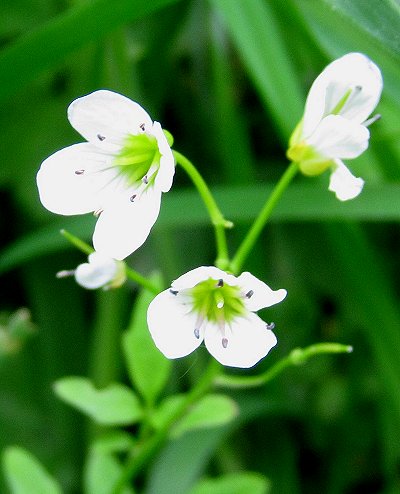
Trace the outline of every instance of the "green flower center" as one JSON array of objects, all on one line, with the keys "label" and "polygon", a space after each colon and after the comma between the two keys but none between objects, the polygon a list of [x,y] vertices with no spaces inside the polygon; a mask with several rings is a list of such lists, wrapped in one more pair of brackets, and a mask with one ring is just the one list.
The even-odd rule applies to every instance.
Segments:
[{"label": "green flower center", "polygon": [[245,314],[244,297],[239,287],[226,284],[221,280],[216,280],[211,278],[201,282],[191,289],[191,294],[193,305],[193,310],[209,321],[215,323],[231,323],[234,318]]},{"label": "green flower center", "polygon": [[[161,156],[156,138],[153,136],[143,133],[138,135],[131,135],[127,136],[124,145],[121,150],[114,159],[113,165],[118,167],[121,174],[125,176],[129,185],[137,185],[143,182],[147,184],[153,182],[159,168]],[[152,172],[150,177],[147,176],[151,168]]]}]

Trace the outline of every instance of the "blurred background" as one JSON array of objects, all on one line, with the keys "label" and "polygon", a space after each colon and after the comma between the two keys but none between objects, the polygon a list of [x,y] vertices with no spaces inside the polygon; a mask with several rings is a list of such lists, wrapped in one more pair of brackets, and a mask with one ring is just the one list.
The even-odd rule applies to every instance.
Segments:
[{"label": "blurred background", "polygon": [[[239,403],[240,417],[230,426],[189,434],[167,445],[140,480],[145,494],[185,494],[199,477],[251,469],[271,479],[271,494],[400,493],[400,310],[399,303],[400,251],[400,150],[399,127],[400,97],[400,3],[396,0],[154,0],[3,0],[0,4],[0,449],[17,444],[31,451],[62,484],[66,493],[79,494],[90,428],[84,417],[57,400],[51,384],[63,375],[90,375],[99,386],[126,378],[118,335],[126,328],[137,290],[133,284],[111,292],[87,292],[70,279],[56,280],[55,273],[86,261],[84,255],[71,247],[59,233],[61,227],[90,242],[94,217],[59,217],[44,210],[39,201],[34,177],[42,161],[58,149],[83,140],[70,126],[65,111],[71,101],[101,87],[120,92],[138,102],[175,137],[174,147],[191,159],[208,182],[226,217],[236,224],[228,234],[231,255],[287,164],[285,153],[288,137],[301,117],[307,92],[314,79],[330,61],[353,50],[367,54],[382,70],[385,85],[378,111],[383,118],[373,125],[370,149],[348,165],[354,173],[367,181],[363,193],[356,200],[340,204],[327,189],[328,175],[313,179],[298,177],[285,195],[244,268],[276,288],[288,289],[287,301],[259,315],[275,322],[279,346],[251,372],[262,372],[296,347],[331,340],[354,346],[352,355],[318,356],[303,366],[289,369],[270,384],[255,390],[230,393]],[[181,169],[177,169],[174,187],[164,198],[160,217],[147,243],[130,257],[128,263],[144,275],[160,269],[166,282],[197,266],[213,264],[215,256],[213,236],[204,206]],[[186,389],[204,369],[205,348],[175,364],[170,390]],[[98,341],[108,337],[108,358],[98,355]],[[8,492],[2,477],[0,492]]]}]

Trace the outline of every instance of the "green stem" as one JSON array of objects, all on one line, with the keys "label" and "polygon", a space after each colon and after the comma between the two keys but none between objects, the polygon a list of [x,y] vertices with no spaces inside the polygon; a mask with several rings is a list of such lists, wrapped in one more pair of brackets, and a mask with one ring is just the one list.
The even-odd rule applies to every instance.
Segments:
[{"label": "green stem", "polygon": [[286,170],[275,187],[258,216],[251,227],[238,249],[230,265],[230,269],[234,274],[238,273],[262,231],[278,201],[298,171],[298,164],[293,162],[292,162]]},{"label": "green stem", "polygon": [[132,481],[142,470],[147,463],[151,460],[166,440],[171,429],[179,419],[183,416],[190,406],[202,397],[210,388],[215,380],[216,376],[220,371],[221,367],[215,360],[212,360],[201,378],[188,394],[180,406],[165,424],[150,437],[143,445],[139,452],[127,462],[120,477],[112,490],[112,494],[120,494],[123,490],[128,481]]},{"label": "green stem", "polygon": [[176,162],[183,168],[190,178],[197,189],[209,213],[215,231],[217,250],[217,258],[215,264],[221,269],[227,269],[229,265],[229,259],[225,229],[233,227],[233,224],[225,219],[207,185],[195,166],[183,155],[177,151],[173,151]]},{"label": "green stem", "polygon": [[[160,291],[157,286],[150,281],[142,275],[137,272],[131,268],[125,265],[126,274],[127,278],[128,278],[157,295]],[[88,244],[63,228],[60,232],[70,243],[79,249],[79,250],[88,255],[94,252],[94,249]]]},{"label": "green stem", "polygon": [[311,356],[323,354],[348,353],[352,352],[352,346],[335,343],[318,343],[305,348],[295,348],[289,355],[278,362],[265,372],[257,376],[238,376],[220,375],[215,380],[215,385],[223,387],[238,388],[247,388],[260,386],[266,384],[280,374],[285,368],[292,366],[304,364]]},{"label": "green stem", "polygon": [[128,278],[145,288],[156,295],[160,293],[160,291],[158,287],[142,275],[137,272],[129,267],[125,265],[127,279]]}]

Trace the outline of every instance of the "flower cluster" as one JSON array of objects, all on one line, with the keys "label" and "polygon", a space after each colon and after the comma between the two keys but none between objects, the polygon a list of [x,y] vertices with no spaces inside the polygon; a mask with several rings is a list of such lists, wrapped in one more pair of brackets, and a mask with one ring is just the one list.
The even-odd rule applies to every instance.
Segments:
[{"label": "flower cluster", "polygon": [[[89,289],[118,287],[126,280],[124,259],[144,243],[159,214],[162,193],[171,190],[175,167],[171,135],[155,122],[140,105],[121,95],[108,90],[100,90],[73,101],[67,110],[70,124],[87,140],[58,151],[43,162],[37,175],[37,183],[41,202],[47,209],[58,214],[71,215],[93,212],[98,218],[93,236],[94,253],[89,255],[88,262],[80,265],[75,270],[58,272],[58,278],[73,274],[78,284]],[[176,279],[168,289],[158,294],[148,308],[147,321],[151,335],[157,347],[168,358],[182,358],[204,343],[209,352],[223,365],[245,368],[252,367],[276,345],[277,340],[273,332],[274,324],[266,324],[255,312],[281,302],[286,296],[286,289],[274,290],[246,271],[237,277],[212,266],[203,266],[192,270]],[[308,95],[303,116],[290,139],[287,155],[305,175],[317,175],[331,169],[329,189],[341,200],[353,199],[362,191],[364,180],[353,176],[341,159],[357,158],[367,147],[369,139],[368,125],[375,119],[367,119],[378,103],[382,89],[382,76],[377,66],[361,53],[351,53],[329,64],[313,83]]]},{"label": "flower cluster", "polygon": [[364,183],[362,179],[353,176],[342,160],[356,158],[367,149],[370,134],[367,127],[374,119],[367,119],[379,102],[383,84],[380,69],[364,55],[359,53],[350,53],[330,63],[312,84],[306,102],[304,114],[290,139],[287,155],[293,161],[298,163],[301,171],[306,175],[318,175],[331,168],[329,190],[334,191],[338,199],[344,201],[356,197],[362,190]]}]

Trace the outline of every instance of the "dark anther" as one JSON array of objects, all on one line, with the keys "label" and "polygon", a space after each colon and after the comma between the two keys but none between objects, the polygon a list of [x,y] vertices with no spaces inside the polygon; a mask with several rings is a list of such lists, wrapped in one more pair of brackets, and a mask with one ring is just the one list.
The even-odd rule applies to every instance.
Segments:
[{"label": "dark anther", "polygon": [[105,136],[100,135],[102,134],[97,134],[97,137],[100,141],[104,141],[105,140]]},{"label": "dark anther", "polygon": [[355,85],[355,90],[358,92],[362,91],[362,86],[361,85],[357,85],[356,87]]},{"label": "dark anther", "polygon": [[143,123],[139,125],[140,129],[143,131],[145,131],[145,124]]},{"label": "dark anther", "polygon": [[266,329],[269,330],[273,330],[275,327],[275,323],[273,322],[269,323],[266,324]]},{"label": "dark anther", "polygon": [[178,290],[175,290],[171,288],[169,290],[171,294],[172,294],[176,296],[178,294]]},{"label": "dark anther", "polygon": [[134,202],[134,201],[137,196],[138,195],[134,194],[130,197],[130,201],[133,202]]},{"label": "dark anther", "polygon": [[148,184],[148,178],[146,174],[142,179],[142,181],[144,184]]},{"label": "dark anther", "polygon": [[224,282],[223,279],[219,279],[217,285],[217,287],[222,287],[224,286]]},{"label": "dark anther", "polygon": [[245,296],[249,299],[253,296],[254,292],[255,291],[251,290],[247,292]]},{"label": "dark anther", "polygon": [[198,328],[195,328],[194,333],[195,336],[198,340],[200,337],[200,332]]},{"label": "dark anther", "polygon": [[76,170],[75,173],[77,175],[82,175],[84,173],[84,169],[79,169],[81,170]]},{"label": "dark anther", "polygon": [[228,339],[226,338],[222,338],[222,344],[223,348],[227,348],[228,343]]}]

